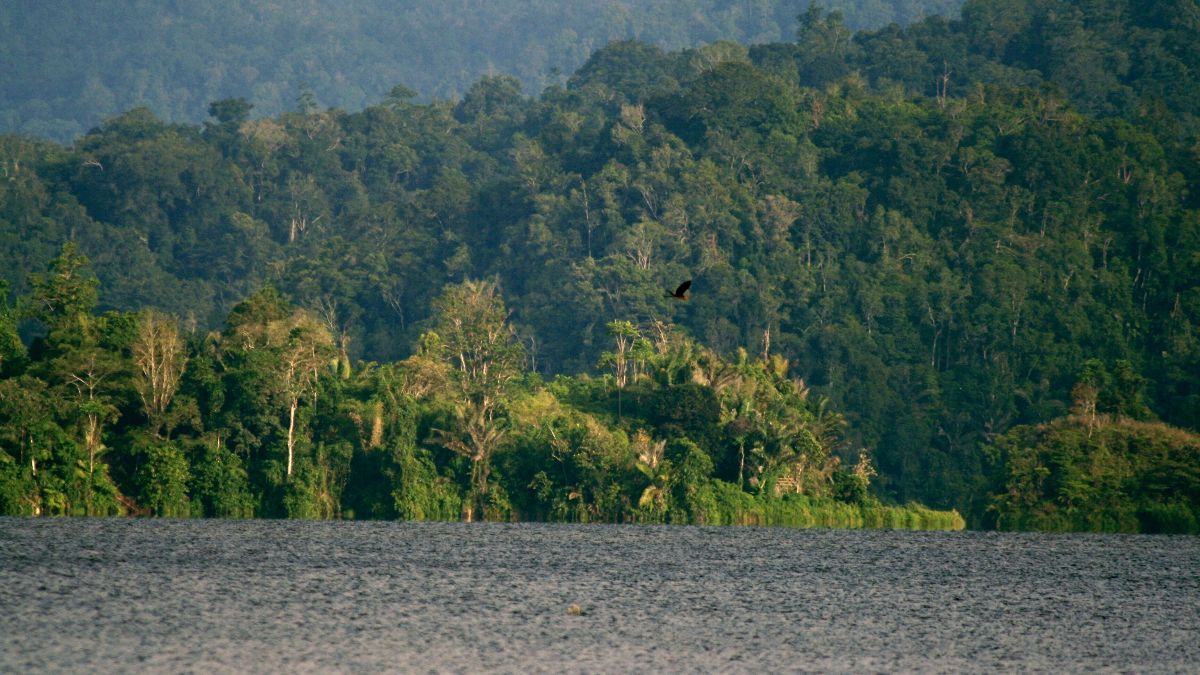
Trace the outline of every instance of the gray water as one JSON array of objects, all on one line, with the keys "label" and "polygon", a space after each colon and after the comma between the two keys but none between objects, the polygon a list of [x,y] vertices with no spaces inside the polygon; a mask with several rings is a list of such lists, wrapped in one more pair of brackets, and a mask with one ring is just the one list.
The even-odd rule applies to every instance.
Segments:
[{"label": "gray water", "polygon": [[0,519],[0,672],[276,671],[722,671],[1200,671],[1200,537],[1095,536],[683,527],[61,519]]}]

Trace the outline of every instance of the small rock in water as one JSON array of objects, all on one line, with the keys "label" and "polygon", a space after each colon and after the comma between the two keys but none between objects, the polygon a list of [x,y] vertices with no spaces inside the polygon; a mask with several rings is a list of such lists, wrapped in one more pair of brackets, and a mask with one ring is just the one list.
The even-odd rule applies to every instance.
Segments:
[{"label": "small rock in water", "polygon": [[567,608],[567,614],[573,616],[578,616],[583,614],[583,609],[579,604],[573,603]]}]

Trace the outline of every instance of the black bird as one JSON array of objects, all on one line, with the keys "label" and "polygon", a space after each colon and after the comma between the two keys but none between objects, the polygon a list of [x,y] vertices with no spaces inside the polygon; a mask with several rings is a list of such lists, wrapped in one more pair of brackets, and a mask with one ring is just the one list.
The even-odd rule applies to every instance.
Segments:
[{"label": "black bird", "polygon": [[678,286],[678,288],[672,293],[668,292],[665,297],[672,297],[684,301],[688,300],[686,294],[691,285],[692,281],[688,280]]}]

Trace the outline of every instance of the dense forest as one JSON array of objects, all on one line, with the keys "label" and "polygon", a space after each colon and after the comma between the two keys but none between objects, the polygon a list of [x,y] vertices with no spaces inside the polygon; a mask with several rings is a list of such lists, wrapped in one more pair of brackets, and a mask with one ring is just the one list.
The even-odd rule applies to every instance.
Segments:
[{"label": "dense forest", "polygon": [[[114,117],[67,147],[27,138],[0,137],[0,255],[11,292],[0,325],[1,502],[7,512],[394,517],[474,517],[691,522],[936,523],[938,513],[882,506],[914,502],[961,512],[973,527],[1200,532],[1200,223],[1199,14],[1192,0],[1146,4],[1105,0],[966,2],[961,15],[852,34],[839,14],[812,8],[799,16],[795,40],[747,47],[729,41],[671,52],[640,42],[616,42],[596,52],[564,82],[530,98],[511,76],[482,77],[460,99],[422,103],[402,84],[361,113],[322,108],[307,92],[281,115],[256,119],[245,99],[214,101],[203,125],[168,123],[139,108]],[[693,279],[688,302],[668,296],[683,279]]]},{"label": "dense forest", "polygon": [[[590,0],[581,3],[556,0],[505,0],[497,3],[460,0],[357,0],[351,4],[332,0],[191,0],[184,2],[106,0],[72,3],[14,0],[0,4],[0,133],[18,132],[68,143],[112,114],[144,106],[166,121],[200,123],[213,100],[241,97],[255,104],[255,116],[275,116],[290,109],[301,91],[310,91],[319,105],[355,111],[381,100],[395,84],[403,82],[427,98],[459,98],[482,76],[499,73],[515,76],[530,94],[562,81],[598,49],[615,40],[635,39],[670,50],[696,47],[725,40],[751,44],[791,39],[796,18],[810,0]],[[830,0],[824,5],[842,12],[850,29],[878,28],[894,22],[904,25],[931,15],[956,16],[963,0]]]},{"label": "dense forest", "polygon": [[434,301],[435,315],[412,356],[397,363],[350,365],[344,342],[314,312],[293,308],[270,286],[234,307],[220,332],[190,338],[180,331],[177,318],[158,311],[92,313],[98,286],[73,244],[67,244],[23,304],[48,331],[25,350],[16,336],[13,312],[4,313],[4,379],[0,381],[0,510],[8,514],[251,517],[535,520],[957,529],[965,525],[958,513],[884,505],[867,492],[874,469],[865,451],[848,467],[837,453],[845,420],[786,373],[786,362],[757,363],[743,352],[728,362],[662,322],[652,340],[627,321],[607,325],[615,347],[603,357],[609,377],[557,377],[548,382],[524,368],[525,355],[494,282],[470,280],[448,285]]}]

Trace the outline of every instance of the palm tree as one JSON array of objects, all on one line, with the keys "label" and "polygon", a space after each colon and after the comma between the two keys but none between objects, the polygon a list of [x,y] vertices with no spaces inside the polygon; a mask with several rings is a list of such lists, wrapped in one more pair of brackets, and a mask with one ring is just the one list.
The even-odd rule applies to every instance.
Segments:
[{"label": "palm tree", "polygon": [[467,400],[455,408],[456,431],[432,429],[431,441],[471,460],[471,495],[466,504],[465,520],[472,521],[476,506],[481,512],[486,503],[491,463],[491,459],[504,437],[507,430],[501,426],[502,420],[489,417],[489,411],[474,401]]},{"label": "palm tree", "polygon": [[669,460],[664,459],[666,440],[653,441],[645,430],[638,430],[634,440],[634,448],[637,453],[635,467],[649,479],[650,483],[644,490],[638,502],[638,508],[649,510],[651,514],[660,519],[664,516],[669,506],[671,475],[671,464]]}]

